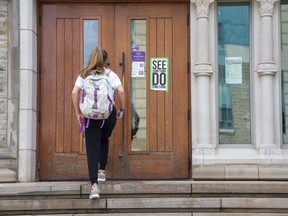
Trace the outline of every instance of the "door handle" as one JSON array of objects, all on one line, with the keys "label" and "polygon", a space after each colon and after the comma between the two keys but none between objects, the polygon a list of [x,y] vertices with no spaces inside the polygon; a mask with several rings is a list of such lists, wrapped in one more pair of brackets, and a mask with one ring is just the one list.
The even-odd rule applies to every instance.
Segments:
[{"label": "door handle", "polygon": [[[125,160],[125,119],[124,121],[125,115],[123,115],[122,118],[122,142],[121,151],[121,155],[118,156],[122,158],[121,159],[122,168],[124,168]],[[125,73],[125,54],[126,53],[122,52],[122,59],[120,63],[119,64],[122,68],[122,83],[124,89],[124,83],[125,79],[124,81]]]}]

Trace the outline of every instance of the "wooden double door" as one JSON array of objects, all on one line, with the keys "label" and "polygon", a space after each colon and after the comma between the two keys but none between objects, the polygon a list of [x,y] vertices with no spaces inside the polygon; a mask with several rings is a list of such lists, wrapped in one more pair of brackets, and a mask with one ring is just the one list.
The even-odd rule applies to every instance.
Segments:
[{"label": "wooden double door", "polygon": [[[100,46],[106,50],[109,56],[110,68],[118,74],[122,81],[126,92],[126,103],[124,121],[118,120],[110,140],[107,173],[109,179],[176,179],[189,177],[189,102],[188,49],[188,32],[187,19],[188,7],[186,3],[77,3],[49,4],[41,3],[40,7],[39,40],[39,63],[40,69],[38,94],[40,115],[39,122],[38,150],[39,164],[39,180],[88,179],[88,175],[85,148],[85,138],[79,132],[79,126],[76,119],[71,100],[71,92],[80,68],[86,64],[92,47]],[[165,91],[153,88],[150,84],[159,78],[152,79],[151,70],[153,65],[162,65],[163,57],[166,65],[164,69],[165,76],[160,76],[158,81],[165,87]],[[116,108],[119,106],[116,95]],[[155,60],[152,64],[151,58]]]}]

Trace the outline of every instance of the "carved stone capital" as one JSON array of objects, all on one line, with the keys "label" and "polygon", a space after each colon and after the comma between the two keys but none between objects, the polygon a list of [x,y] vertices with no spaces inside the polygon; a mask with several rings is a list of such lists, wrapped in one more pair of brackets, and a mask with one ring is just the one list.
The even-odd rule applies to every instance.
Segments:
[{"label": "carved stone capital", "polygon": [[191,0],[192,3],[195,3],[197,12],[197,18],[208,18],[209,11],[209,7],[210,3],[214,2],[214,0]]},{"label": "carved stone capital", "polygon": [[272,16],[274,9],[274,3],[280,0],[257,0],[259,4],[259,9],[261,17],[264,16]]}]

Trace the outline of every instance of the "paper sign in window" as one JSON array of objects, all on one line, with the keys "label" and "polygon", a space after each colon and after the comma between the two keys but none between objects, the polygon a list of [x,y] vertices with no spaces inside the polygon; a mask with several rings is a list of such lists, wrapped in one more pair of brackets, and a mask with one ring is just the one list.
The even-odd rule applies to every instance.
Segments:
[{"label": "paper sign in window", "polygon": [[226,57],[225,60],[225,78],[226,84],[242,84],[242,58],[240,57]]}]

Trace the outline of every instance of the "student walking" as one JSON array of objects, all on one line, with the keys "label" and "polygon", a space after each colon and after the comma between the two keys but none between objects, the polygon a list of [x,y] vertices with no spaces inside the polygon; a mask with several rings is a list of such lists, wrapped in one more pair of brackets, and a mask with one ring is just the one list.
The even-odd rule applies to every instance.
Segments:
[{"label": "student walking", "polygon": [[[108,63],[108,55],[106,51],[97,47],[92,50],[88,64],[82,69],[80,71],[72,91],[72,100],[78,122],[81,128],[85,127],[86,148],[88,165],[89,176],[91,183],[91,190],[90,199],[99,198],[99,192],[98,181],[106,181],[105,172],[105,168],[107,163],[109,144],[109,138],[111,135],[116,123],[116,119],[120,119],[123,117],[125,104],[125,94],[124,89],[120,80],[116,73],[105,67]],[[111,110],[109,110],[108,118],[103,119],[97,118],[99,116],[94,114],[91,118],[85,114],[86,117],[84,117],[83,109],[81,110],[79,105],[80,101],[83,102],[83,97],[85,97],[85,79],[92,74],[107,77],[107,81],[112,90],[109,96],[108,94],[109,102],[111,98]],[[121,108],[116,112],[114,97],[114,90],[118,93]],[[97,98],[97,92],[93,95]]]}]

